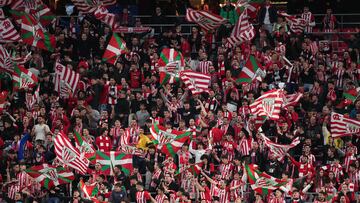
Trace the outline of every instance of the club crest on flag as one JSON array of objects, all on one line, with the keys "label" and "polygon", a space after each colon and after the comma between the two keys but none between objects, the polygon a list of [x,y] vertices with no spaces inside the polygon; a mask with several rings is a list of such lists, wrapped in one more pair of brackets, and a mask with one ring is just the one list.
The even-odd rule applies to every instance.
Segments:
[{"label": "club crest on flag", "polygon": [[82,145],[81,145],[79,150],[81,151],[79,152],[86,153],[95,153],[95,152],[92,147],[91,147],[89,143],[85,142],[83,142]]},{"label": "club crest on flag", "polygon": [[173,141],[176,137],[175,135],[170,133],[171,132],[162,131],[164,130],[159,130],[159,133],[158,134],[160,138],[160,142],[161,144],[164,143],[168,143]]},{"label": "club crest on flag", "polygon": [[27,87],[28,84],[32,83],[32,81],[31,77],[27,74],[23,72],[21,72],[20,77],[21,78],[19,82],[20,82],[19,86],[22,87]]},{"label": "club crest on flag", "polygon": [[264,109],[267,115],[268,114],[270,116],[272,116],[274,109],[275,100],[272,98],[264,98],[262,101],[262,103],[264,107]]},{"label": "club crest on flag", "polygon": [[56,168],[46,168],[42,170],[41,169],[41,173],[46,177],[55,182],[59,181],[58,180],[58,174],[56,170]]},{"label": "club crest on flag", "polygon": [[260,177],[256,180],[255,185],[257,187],[262,187],[272,185],[276,185],[277,183],[273,180],[262,177]]},{"label": "club crest on flag", "polygon": [[62,159],[65,164],[67,164],[73,162],[76,158],[76,154],[70,149],[66,147],[65,146],[62,152]]},{"label": "club crest on flag", "polygon": [[350,123],[347,123],[347,127],[346,125],[347,129],[346,127],[348,133],[354,133],[358,132],[359,127]]}]

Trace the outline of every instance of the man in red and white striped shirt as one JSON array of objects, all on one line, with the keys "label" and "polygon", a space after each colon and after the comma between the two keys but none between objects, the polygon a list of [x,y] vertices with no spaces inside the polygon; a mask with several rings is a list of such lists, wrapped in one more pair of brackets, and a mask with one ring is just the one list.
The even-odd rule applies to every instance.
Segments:
[{"label": "man in red and white striped shirt", "polygon": [[158,203],[163,203],[166,201],[164,200],[168,200],[168,198],[164,193],[164,189],[162,187],[158,187],[157,190],[157,194],[155,198],[155,201]]},{"label": "man in red and white striped shirt", "polygon": [[209,70],[210,66],[214,66],[213,65],[212,61],[210,61],[206,58],[208,58],[206,53],[204,53],[206,52],[202,53],[202,58],[201,56],[202,60],[199,63],[197,68],[199,72],[205,74],[209,74],[210,71]]},{"label": "man in red and white striped shirt", "polygon": [[108,130],[104,128],[102,130],[101,128],[101,133],[99,137],[96,138],[96,144],[98,148],[99,151],[106,152],[110,151],[112,147],[111,140],[109,136],[108,138]]},{"label": "man in red and white striped shirt", "polygon": [[303,11],[305,11],[301,14],[301,18],[305,20],[307,24],[307,25],[304,30],[306,34],[307,33],[311,33],[313,30],[314,25],[315,27],[315,19],[313,14],[309,11],[309,7],[307,6],[305,6]]},{"label": "man in red and white striped shirt", "polygon": [[145,191],[143,186],[142,183],[137,183],[136,186],[137,191],[136,196],[136,202],[139,203],[147,203],[148,200],[150,200],[154,202],[155,201],[156,203],[156,200],[152,197],[148,191]]}]

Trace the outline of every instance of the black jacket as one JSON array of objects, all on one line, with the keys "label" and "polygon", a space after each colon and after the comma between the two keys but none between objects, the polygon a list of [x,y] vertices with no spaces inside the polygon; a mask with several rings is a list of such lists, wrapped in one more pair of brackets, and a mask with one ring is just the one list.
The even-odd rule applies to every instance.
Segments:
[{"label": "black jacket", "polygon": [[[272,6],[270,6],[268,10],[269,12],[269,16],[271,24],[272,23],[276,22],[277,18],[277,13],[276,9]],[[259,22],[261,25],[264,24],[264,21],[266,13],[266,6],[265,6],[261,7],[261,8],[259,12]]]}]

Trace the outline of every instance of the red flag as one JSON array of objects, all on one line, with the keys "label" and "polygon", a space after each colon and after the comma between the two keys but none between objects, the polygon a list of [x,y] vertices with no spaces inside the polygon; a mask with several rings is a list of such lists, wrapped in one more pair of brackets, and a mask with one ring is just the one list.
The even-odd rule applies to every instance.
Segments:
[{"label": "red flag", "polygon": [[80,79],[80,74],[61,64],[57,62],[56,61],[55,68],[55,78],[54,76],[55,91],[59,92],[60,93],[62,89],[67,88],[69,88],[73,91],[71,92],[75,92]]},{"label": "red flag", "polygon": [[251,110],[252,114],[254,114],[258,116],[265,116],[273,120],[278,120],[280,115],[281,107],[283,105],[284,99],[283,92],[284,91],[275,89],[264,93],[263,95],[258,98],[249,106]]},{"label": "red flag", "polygon": [[188,8],[186,12],[186,19],[188,22],[192,22],[197,24],[203,29],[206,31],[213,30],[219,27],[227,21],[228,20],[224,18],[215,14],[207,12],[208,11],[197,11],[190,8]]},{"label": "red flag", "polygon": [[55,138],[54,142],[55,148],[55,152],[60,162],[78,171],[82,174],[85,174],[87,170],[89,164],[89,160],[87,160],[84,156],[84,154],[80,154],[80,150],[74,147],[73,147],[68,137],[62,133],[58,133]]},{"label": "red flag", "polygon": [[192,94],[199,94],[203,92],[204,92],[208,93],[210,89],[209,88],[211,77],[210,75],[197,72],[190,70],[180,71],[180,77],[181,79],[189,89],[190,91],[191,89]]},{"label": "red flag", "polygon": [[331,132],[331,136],[335,138],[337,137],[350,136],[354,134],[357,134],[359,137],[360,131],[360,121],[353,119],[345,117],[344,115],[332,112],[331,115],[330,128]]}]

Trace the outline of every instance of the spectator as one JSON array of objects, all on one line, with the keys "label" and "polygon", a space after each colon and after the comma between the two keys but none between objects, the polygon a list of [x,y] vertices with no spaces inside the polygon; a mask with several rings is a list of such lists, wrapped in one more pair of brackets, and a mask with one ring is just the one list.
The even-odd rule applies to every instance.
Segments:
[{"label": "spectator", "polygon": [[234,6],[232,5],[230,0],[226,0],[225,3],[225,4],[221,9],[220,14],[223,18],[228,19],[231,25],[234,25],[236,22],[238,18],[238,14],[237,14]]}]

